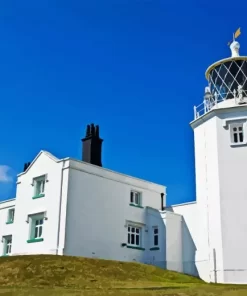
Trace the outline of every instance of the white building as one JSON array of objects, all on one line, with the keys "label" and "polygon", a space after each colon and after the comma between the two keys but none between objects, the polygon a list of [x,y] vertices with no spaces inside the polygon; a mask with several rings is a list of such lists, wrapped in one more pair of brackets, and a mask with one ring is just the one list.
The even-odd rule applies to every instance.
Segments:
[{"label": "white building", "polygon": [[200,277],[209,282],[230,283],[247,283],[247,258],[246,254],[247,246],[247,218],[246,214],[247,204],[247,184],[245,174],[247,162],[247,56],[239,56],[239,43],[234,40],[231,45],[232,57],[221,60],[208,67],[206,74],[209,84],[205,91],[204,103],[195,109],[195,117],[191,124],[194,131],[196,182],[196,202],[172,207],[173,211],[183,217],[183,251],[184,272],[190,271],[185,263],[195,261],[195,267],[194,274],[198,273]]},{"label": "white building", "polygon": [[232,57],[216,62],[206,70],[206,74],[209,84],[206,88],[203,104],[195,109],[195,117],[191,124],[194,131],[196,178],[196,202],[188,203],[165,208],[166,198],[166,187],[128,176],[102,168],[101,159],[102,140],[99,135],[99,127],[92,125],[87,127],[86,136],[83,140],[83,161],[68,158],[60,159],[42,150],[32,162],[25,165],[24,172],[18,175],[16,199],[0,203],[0,233],[2,248],[2,255],[35,254],[47,254],[70,255],[127,261],[136,261],[159,266],[198,276],[207,282],[230,283],[247,283],[247,257],[245,253],[247,249],[247,220],[246,216],[247,204],[247,184],[244,171],[247,165],[247,57],[239,57],[239,43],[234,40],[231,45]]},{"label": "white building", "polygon": [[87,129],[87,133],[83,143],[83,161],[75,160],[70,158],[60,159],[45,151],[41,151],[32,162],[25,165],[25,171],[18,175],[16,195],[16,199],[0,203],[0,235],[2,239],[2,255],[49,254],[70,255],[130,261],[136,261],[156,264],[164,267],[165,261],[165,247],[163,242],[165,238],[164,224],[160,215],[161,202],[165,203],[165,187],[160,185],[149,182],[111,171],[101,167],[101,147],[102,141],[99,136],[98,126],[90,125]]}]

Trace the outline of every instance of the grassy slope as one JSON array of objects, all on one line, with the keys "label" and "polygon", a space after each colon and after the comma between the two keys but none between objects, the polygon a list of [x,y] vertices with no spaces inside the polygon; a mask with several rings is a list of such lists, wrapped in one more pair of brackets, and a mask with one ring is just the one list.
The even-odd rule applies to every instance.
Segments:
[{"label": "grassy slope", "polygon": [[150,285],[158,286],[164,284],[183,283],[202,283],[202,280],[185,275],[160,269],[153,266],[141,264],[103,260],[82,258],[65,256],[40,255],[38,256],[17,256],[0,258],[0,286],[36,287],[51,286],[63,287],[84,288],[113,287],[122,286],[122,283],[129,284],[131,287],[138,286],[144,282]]},{"label": "grassy slope", "polygon": [[63,295],[125,295],[182,295],[229,295],[223,293],[227,290],[239,289],[231,292],[239,294],[228,294],[230,295],[247,295],[247,287],[221,286],[208,285],[196,278],[174,272],[163,270],[152,266],[135,263],[130,263],[102,260],[62,256],[38,255],[40,256],[22,256],[4,257],[0,258],[0,294],[3,295]]}]

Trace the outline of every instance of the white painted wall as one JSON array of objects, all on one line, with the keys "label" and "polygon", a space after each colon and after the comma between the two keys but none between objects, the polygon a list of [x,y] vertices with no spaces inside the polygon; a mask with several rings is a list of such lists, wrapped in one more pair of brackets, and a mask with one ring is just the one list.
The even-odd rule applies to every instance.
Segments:
[{"label": "white painted wall", "polygon": [[[165,193],[165,187],[121,174],[89,164],[69,159],[59,160],[47,152],[42,151],[31,164],[27,171],[18,175],[16,200],[0,203],[0,237],[7,235],[12,235],[12,255],[39,254],[62,254],[130,261],[136,261],[155,264],[163,267],[165,260],[164,243],[165,237],[164,224],[159,213],[161,206],[161,193]],[[31,223],[27,223],[29,215],[44,213],[48,219],[44,221],[43,230],[43,242],[28,243]],[[132,222],[143,227],[141,239],[144,250],[139,250],[122,247],[121,243],[127,243],[127,222]],[[48,182],[45,183],[45,197],[33,199],[34,193],[33,179],[46,174]],[[131,189],[141,192],[143,208],[129,206]],[[150,239],[153,226],[158,226],[160,234],[159,243],[159,249],[151,251],[153,238]],[[7,211],[10,206],[15,206],[15,218],[13,224],[5,224],[7,220]]]},{"label": "white painted wall", "polygon": [[[221,214],[222,232],[224,280],[227,283],[247,283],[247,258],[246,254],[247,246],[247,220],[246,216],[247,202],[247,184],[246,180],[247,154],[247,146],[232,147],[230,144],[230,131],[228,127],[229,126],[223,127],[225,120],[233,120],[239,118],[245,118],[247,121],[247,107],[243,105],[241,108],[232,108],[229,110],[222,110],[218,115],[217,122],[218,142],[220,195],[221,195],[220,205],[221,209],[220,214]],[[245,136],[247,136],[247,131],[245,130]]]},{"label": "white painted wall", "polygon": [[[15,220],[13,226],[13,234],[12,251],[13,255],[18,254],[56,254],[57,244],[57,235],[59,219],[59,203],[61,191],[61,174],[63,162],[58,162],[51,157],[49,153],[41,152],[37,158],[27,171],[18,176],[17,184],[16,201]],[[30,223],[26,223],[28,215],[38,213],[41,212],[46,212],[48,220],[44,220],[43,234],[44,238],[44,242],[28,243]],[[43,175],[43,174],[47,174],[48,181],[45,186],[45,197],[37,199],[31,199],[34,195],[34,187],[31,185],[33,178]]]},{"label": "white painted wall", "polygon": [[166,269],[171,270],[179,272],[183,272],[183,268],[182,247],[182,216],[178,214],[167,211],[162,213],[161,214],[165,225],[166,231],[166,237],[165,241],[166,253]]},{"label": "white painted wall", "polygon": [[[194,128],[195,154],[196,184],[196,195],[201,228],[199,242],[200,240],[200,246],[198,246],[198,252],[200,252],[199,258],[203,260],[208,259],[209,276],[208,281],[213,282],[224,282],[222,270],[223,269],[222,248],[220,204],[219,172],[217,122],[217,117],[212,116]],[[216,267],[219,271],[215,279],[215,266],[213,254],[213,250],[216,250],[217,258]]]},{"label": "white painted wall", "polygon": [[[160,193],[165,191],[165,187],[117,173],[89,164],[78,161],[70,160],[70,165],[68,191],[68,200],[66,218],[66,232],[64,254],[127,261],[133,261],[146,262],[149,258],[149,252],[147,243],[148,235],[147,229],[148,224],[146,210],[147,206],[157,209],[161,208],[161,200]],[[146,251],[130,249],[125,247],[121,247],[121,243],[127,243],[127,227],[128,220],[143,225],[142,243]],[[130,192],[132,189],[142,192],[142,201],[143,209],[130,206]]]},{"label": "white painted wall", "polygon": [[8,217],[8,210],[15,207],[15,199],[11,199],[6,201],[0,202],[0,256],[3,256],[4,254],[4,244],[2,240],[2,237],[5,236],[12,235],[14,226],[14,224],[6,224]]},{"label": "white painted wall", "polygon": [[[245,237],[247,226],[247,221],[245,218],[245,210],[247,206],[247,202],[245,197],[247,190],[247,186],[245,180],[245,170],[247,163],[246,155],[247,151],[247,146],[237,147],[231,147],[230,142],[230,132],[228,128],[224,126],[226,120],[232,119],[238,117],[247,117],[247,111],[245,106],[237,107],[229,107],[230,105],[223,102],[218,105],[218,109],[210,112],[191,124],[194,129],[195,143],[196,187],[198,220],[200,224],[201,231],[196,235],[191,231],[193,239],[200,242],[200,247],[198,244],[198,251],[204,253],[199,257],[204,258],[208,252],[209,268],[209,281],[221,283],[247,283],[247,260],[245,255],[245,251],[247,247],[247,240]],[[183,212],[184,218],[188,217]]]},{"label": "white painted wall", "polygon": [[[166,229],[165,224],[163,220],[162,214],[163,212],[153,208],[149,207],[148,206],[146,210],[147,218],[148,232],[146,245],[147,247],[146,258],[146,262],[149,264],[157,266],[162,268],[166,268]],[[159,227],[158,228],[159,234],[159,244],[158,246],[159,250],[153,250],[154,246],[153,227],[155,226]]]},{"label": "white painted wall", "polygon": [[190,275],[202,277],[201,278],[206,281],[209,281],[209,263],[208,252],[207,235],[203,227],[201,216],[197,202],[187,203],[173,206],[170,208],[166,209],[182,216],[182,254],[183,272]]}]

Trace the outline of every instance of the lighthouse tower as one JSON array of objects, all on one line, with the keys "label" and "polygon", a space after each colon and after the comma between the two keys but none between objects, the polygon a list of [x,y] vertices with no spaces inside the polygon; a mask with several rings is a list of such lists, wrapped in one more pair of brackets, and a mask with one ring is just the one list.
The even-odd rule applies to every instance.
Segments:
[{"label": "lighthouse tower", "polygon": [[194,107],[194,119],[191,123],[194,133],[195,155],[196,185],[196,191],[198,210],[200,217],[201,238],[204,243],[203,251],[208,260],[209,281],[223,283],[247,283],[247,56],[239,56],[240,44],[234,38],[230,45],[231,57],[218,61],[210,66],[206,71],[206,78],[208,82],[202,104],[198,107]]}]

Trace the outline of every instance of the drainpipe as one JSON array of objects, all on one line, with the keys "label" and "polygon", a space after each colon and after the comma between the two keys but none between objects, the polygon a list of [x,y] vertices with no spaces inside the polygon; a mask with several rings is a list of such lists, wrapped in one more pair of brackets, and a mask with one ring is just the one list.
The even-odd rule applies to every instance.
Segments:
[{"label": "drainpipe", "polygon": [[59,244],[60,234],[61,215],[62,198],[62,194],[63,180],[63,175],[65,168],[64,169],[65,161],[63,160],[62,168],[61,173],[60,191],[59,206],[58,222],[57,239],[56,255],[58,255]]},{"label": "drainpipe", "polygon": [[164,211],[165,209],[165,207],[163,205],[164,197],[164,193],[161,193],[161,211]]}]

